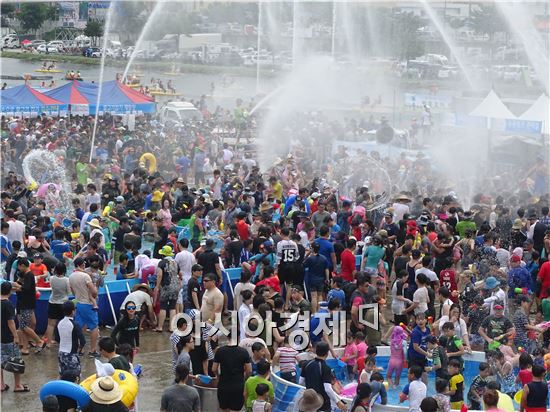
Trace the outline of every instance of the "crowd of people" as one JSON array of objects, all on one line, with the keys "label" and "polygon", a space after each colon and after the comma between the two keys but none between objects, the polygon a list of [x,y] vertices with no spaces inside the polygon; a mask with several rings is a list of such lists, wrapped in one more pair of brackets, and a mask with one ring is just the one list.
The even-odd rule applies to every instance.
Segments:
[{"label": "crowd of people", "polygon": [[[216,385],[220,411],[269,411],[274,405],[272,366],[278,366],[281,379],[306,386],[295,403],[301,412],[341,410],[368,411],[375,402],[386,403],[388,392],[398,389],[400,402],[408,401],[409,411],[445,411],[464,408],[509,411],[519,388],[521,411],[536,412],[547,410],[548,394],[546,369],[550,342],[550,199],[548,193],[488,191],[463,200],[446,187],[423,154],[383,160],[376,152],[351,155],[342,147],[327,159],[313,160],[309,148],[315,147],[314,134],[302,132],[287,158],[278,158],[265,173],[260,170],[253,140],[255,124],[240,102],[234,112],[216,108],[204,122],[169,128],[150,117],[138,117],[132,127],[109,115],[100,117],[94,148],[90,148],[94,119],[77,116],[69,118],[2,119],[2,156],[3,160],[1,244],[2,282],[2,392],[10,390],[5,371],[14,374],[14,392],[39,391],[22,383],[21,370],[13,366],[23,356],[57,351],[60,380],[79,381],[82,356],[106,359],[114,368],[136,374],[133,357],[140,358],[140,335],[168,332],[175,384],[165,390],[159,402],[161,411],[200,411],[200,399],[194,385]],[[107,275],[117,279],[139,279],[120,307],[119,320],[111,331],[99,328],[98,295]],[[72,193],[62,193],[64,185],[54,173],[33,177],[49,187],[40,195],[25,177],[21,159],[35,149],[51,151],[66,170]],[[117,382],[107,376],[98,378],[91,388],[90,411],[126,411]],[[341,312],[348,313],[347,340],[336,345],[330,332],[319,325]],[[36,332],[37,288],[50,288],[47,328],[41,336]],[[468,390],[462,372],[470,352],[479,350],[487,354]],[[328,357],[340,357],[346,382],[357,383],[350,395],[327,362]],[[44,406],[66,411],[77,406],[73,400],[48,398]],[[390,345],[388,368],[377,366],[378,346]],[[240,269],[240,279],[232,291],[225,270]],[[549,179],[542,158],[532,162],[533,172]],[[308,319],[306,333],[298,333],[304,322],[288,327],[285,318]],[[235,310],[238,327],[223,334],[215,326],[231,324]],[[385,164],[385,170],[363,170],[359,165],[367,158],[371,165]],[[237,138],[237,145],[225,143],[221,129]],[[197,327],[194,318],[206,323],[198,335],[188,332]],[[408,384],[399,382],[404,368],[408,368]],[[312,128],[320,131],[323,120],[316,118]],[[152,153],[156,167],[142,158]],[[332,124],[329,129],[336,133],[343,125]],[[206,102],[194,102],[207,113]],[[366,326],[376,318],[380,328]]]}]

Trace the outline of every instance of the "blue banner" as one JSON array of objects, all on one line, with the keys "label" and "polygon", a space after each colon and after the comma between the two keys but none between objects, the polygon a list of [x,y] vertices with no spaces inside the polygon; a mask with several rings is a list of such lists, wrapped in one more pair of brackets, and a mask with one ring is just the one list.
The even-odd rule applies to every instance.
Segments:
[{"label": "blue banner", "polygon": [[510,132],[523,133],[540,134],[542,130],[542,122],[514,119],[506,119],[505,124],[505,131]]}]

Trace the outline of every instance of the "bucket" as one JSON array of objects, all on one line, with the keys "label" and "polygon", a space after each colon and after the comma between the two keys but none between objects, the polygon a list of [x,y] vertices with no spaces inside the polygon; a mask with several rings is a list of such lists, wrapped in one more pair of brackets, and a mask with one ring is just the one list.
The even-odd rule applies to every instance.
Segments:
[{"label": "bucket", "polygon": [[216,411],[219,409],[217,395],[217,388],[205,387],[195,384],[194,386],[197,390],[199,394],[201,402],[201,410],[206,411]]}]

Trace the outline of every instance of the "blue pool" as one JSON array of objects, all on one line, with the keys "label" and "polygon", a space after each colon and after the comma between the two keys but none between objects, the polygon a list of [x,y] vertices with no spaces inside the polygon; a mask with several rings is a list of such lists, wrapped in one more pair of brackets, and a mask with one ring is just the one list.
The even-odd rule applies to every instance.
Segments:
[{"label": "blue pool", "polygon": [[[279,378],[276,374],[272,378],[275,388],[275,398],[274,411],[279,412],[288,412],[294,410],[294,401],[300,397],[303,387],[289,383]],[[478,367],[479,363],[485,361],[485,354],[481,352],[474,352],[473,354],[465,355],[465,365],[463,374],[465,381],[464,397],[465,401],[470,384],[475,376],[479,373]],[[399,386],[395,389],[388,389],[388,406],[379,408],[379,410],[387,409],[397,411],[403,410],[404,411],[408,410],[408,400],[399,405],[399,394],[408,381],[407,378],[407,371],[405,368],[402,373]],[[384,368],[381,372],[385,379],[389,356],[389,347],[385,346],[378,347],[377,366]],[[428,384],[428,395],[435,395],[435,373],[430,373]],[[336,349],[337,352],[342,349]],[[341,383],[345,385],[346,381]]]}]

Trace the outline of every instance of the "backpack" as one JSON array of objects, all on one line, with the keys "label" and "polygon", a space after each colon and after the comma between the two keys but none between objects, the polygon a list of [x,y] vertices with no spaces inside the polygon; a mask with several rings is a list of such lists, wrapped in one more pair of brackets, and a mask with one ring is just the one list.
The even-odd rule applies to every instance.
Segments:
[{"label": "backpack", "polygon": [[176,262],[172,259],[168,259],[164,258],[158,265],[158,269],[159,267],[163,272],[163,274],[161,282],[161,286],[169,286],[171,282],[171,276],[177,275],[177,266]]}]

